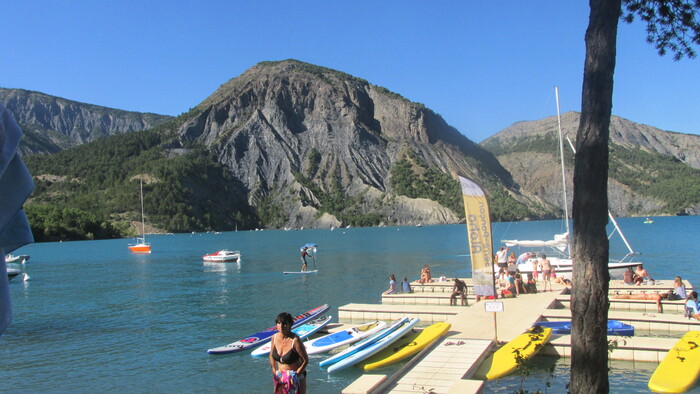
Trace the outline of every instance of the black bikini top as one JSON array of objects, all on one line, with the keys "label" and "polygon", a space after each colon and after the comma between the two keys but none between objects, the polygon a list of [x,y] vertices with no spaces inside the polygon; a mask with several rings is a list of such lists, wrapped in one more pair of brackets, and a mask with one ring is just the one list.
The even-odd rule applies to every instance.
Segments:
[{"label": "black bikini top", "polygon": [[282,364],[288,365],[296,363],[300,358],[299,354],[297,352],[294,348],[294,346],[286,353],[280,357],[276,349],[276,345],[275,347],[273,343],[272,350],[272,358],[276,361]]}]

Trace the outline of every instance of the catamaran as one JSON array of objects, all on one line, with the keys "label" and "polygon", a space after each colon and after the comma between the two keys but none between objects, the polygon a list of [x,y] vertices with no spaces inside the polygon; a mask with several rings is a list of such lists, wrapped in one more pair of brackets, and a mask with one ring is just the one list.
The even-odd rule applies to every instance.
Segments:
[{"label": "catamaran", "polygon": [[136,238],[136,244],[129,244],[128,247],[131,252],[141,254],[151,254],[151,247],[150,243],[147,243],[145,237],[145,222],[144,215],[143,192],[143,182],[141,179],[140,184],[140,193],[141,207],[142,227],[142,231],[141,236]]},{"label": "catamaran", "polygon": [[[547,247],[547,257],[556,275],[571,280],[573,267],[573,263],[570,252],[570,235],[568,205],[566,193],[566,175],[564,163],[564,141],[561,122],[558,90],[555,86],[559,139],[559,146],[561,165],[563,197],[564,220],[566,227],[566,232],[562,234],[555,234],[552,240],[505,240],[501,241],[508,247],[538,248],[540,256]],[[638,266],[643,263],[633,261],[634,257],[639,255],[632,248],[617,223],[613,215],[608,210],[608,215],[614,227],[614,231],[608,236],[609,240],[617,231],[625,244],[629,252],[621,259],[617,261],[610,261],[608,265],[611,278],[621,279],[625,271],[629,268]],[[531,278],[533,273],[533,261],[537,260],[538,252],[530,252],[530,257],[519,260],[517,267],[521,274],[526,274]],[[572,142],[567,138],[570,148],[575,152]],[[499,267],[494,267],[496,273]]]}]

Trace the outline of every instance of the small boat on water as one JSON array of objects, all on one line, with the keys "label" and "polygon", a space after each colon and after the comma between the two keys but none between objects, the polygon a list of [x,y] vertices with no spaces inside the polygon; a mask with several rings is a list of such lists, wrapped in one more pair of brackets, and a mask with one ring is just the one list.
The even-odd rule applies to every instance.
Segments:
[{"label": "small boat on water", "polygon": [[8,263],[12,263],[21,264],[29,260],[31,256],[27,255],[18,255],[9,254],[5,255],[5,262]]},{"label": "small boat on water", "polygon": [[647,219],[642,223],[647,224],[651,224],[655,222],[649,218],[645,218]]},{"label": "small boat on water", "polygon": [[145,221],[144,216],[143,193],[143,182],[141,179],[140,188],[141,211],[142,223],[142,231],[141,236],[136,238],[136,244],[129,244],[128,247],[131,252],[139,254],[151,254],[151,247],[150,243],[147,243],[145,237]]},{"label": "small boat on water", "polygon": [[225,249],[214,253],[205,255],[203,257],[204,262],[239,262],[241,256],[240,251],[230,251]]},{"label": "small boat on water", "polygon": [[[608,320],[607,327],[607,335],[628,336],[634,336],[634,327],[628,324],[615,320]],[[532,326],[548,327],[553,329],[552,334],[571,334],[571,321],[543,321],[541,322],[537,322]]]},{"label": "small boat on water", "polygon": [[8,266],[7,271],[8,277],[8,281],[10,281],[22,273],[23,272],[19,269],[13,268],[9,268]]}]

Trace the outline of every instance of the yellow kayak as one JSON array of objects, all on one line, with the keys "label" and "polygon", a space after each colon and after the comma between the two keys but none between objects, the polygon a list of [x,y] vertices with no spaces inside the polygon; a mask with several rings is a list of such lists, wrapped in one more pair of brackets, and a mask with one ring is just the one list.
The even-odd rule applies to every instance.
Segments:
[{"label": "yellow kayak", "polygon": [[537,353],[548,341],[552,333],[552,329],[548,327],[543,327],[535,326],[504,345],[485,361],[486,366],[488,369],[484,376],[487,380],[491,380],[499,378],[508,374],[517,368],[517,364],[516,357],[518,353],[525,361]]},{"label": "yellow kayak", "polygon": [[666,356],[658,366],[648,382],[648,386],[651,391],[663,393],[680,393],[691,389],[700,373],[700,331],[688,331],[669,351]]},{"label": "yellow kayak", "polygon": [[418,332],[414,332],[404,336],[394,343],[371,357],[355,365],[357,367],[367,371],[393,364],[417,353],[432,343],[447,332],[450,328],[451,324],[440,322],[432,325]]}]

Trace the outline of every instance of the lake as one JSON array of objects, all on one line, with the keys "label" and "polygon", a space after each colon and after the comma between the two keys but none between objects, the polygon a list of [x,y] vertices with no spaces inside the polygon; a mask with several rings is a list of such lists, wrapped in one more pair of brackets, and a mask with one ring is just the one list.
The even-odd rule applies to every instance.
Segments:
[{"label": "lake", "polygon": [[[0,374],[6,388],[18,392],[59,391],[84,392],[271,392],[272,383],[268,359],[253,359],[249,351],[225,356],[208,355],[205,350],[229,343],[271,326],[278,312],[287,311],[295,315],[325,303],[332,305],[333,322],[337,321],[337,307],[350,303],[381,303],[381,293],[388,288],[388,275],[394,273],[399,281],[406,275],[410,280],[418,279],[421,267],[429,263],[434,277],[471,277],[465,225],[445,225],[441,226],[329,229],[294,231],[249,231],[148,236],[154,252],[149,255],[134,255],[127,250],[128,239],[31,244],[14,253],[32,255],[26,266],[30,281],[13,280],[10,287],[15,311],[14,321],[0,339],[0,358],[5,362]],[[698,280],[700,217],[654,217],[654,224],[643,224],[645,218],[622,218],[617,220],[653,278],[671,279],[677,274],[695,284]],[[554,232],[563,232],[559,221],[493,223],[494,239],[549,239]],[[312,393],[339,392],[362,374],[353,367],[331,376],[317,367],[324,354],[311,357],[308,386]],[[633,375],[632,383],[625,381],[625,390],[647,391],[646,382],[656,366],[648,363],[614,363],[610,381],[618,383]],[[526,381],[531,390],[544,388],[548,365],[553,364],[558,378],[548,392],[565,392],[568,359],[537,358],[534,374]],[[315,263],[320,272],[313,275],[283,275],[282,271],[298,271],[301,265],[299,247],[309,242],[319,243]],[[242,251],[242,263],[203,263],[201,256],[224,248]],[[511,392],[520,386],[519,377],[488,382],[488,392]],[[627,251],[618,236],[611,239],[611,257],[621,257]]]}]

